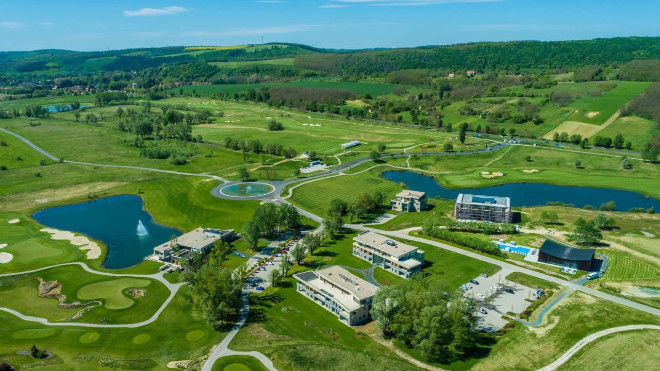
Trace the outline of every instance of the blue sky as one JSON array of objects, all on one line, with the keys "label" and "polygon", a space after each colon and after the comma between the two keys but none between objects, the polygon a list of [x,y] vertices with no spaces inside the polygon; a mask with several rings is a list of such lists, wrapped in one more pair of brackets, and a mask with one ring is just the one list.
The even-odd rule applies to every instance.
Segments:
[{"label": "blue sky", "polygon": [[29,50],[49,48],[80,50],[98,50],[181,45],[234,45],[250,43],[268,42],[293,42],[328,48],[365,48],[437,45],[479,41],[534,40],[559,40],[622,36],[660,36],[660,1],[562,0],[226,0],[205,1],[193,0],[155,1],[0,0],[0,50]]}]

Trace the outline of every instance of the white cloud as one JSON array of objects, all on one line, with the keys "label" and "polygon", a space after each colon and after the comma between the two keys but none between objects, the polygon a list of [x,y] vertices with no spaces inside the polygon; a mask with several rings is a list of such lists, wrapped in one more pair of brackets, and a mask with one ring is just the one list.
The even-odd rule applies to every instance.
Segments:
[{"label": "white cloud", "polygon": [[21,22],[9,21],[2,21],[1,23],[0,21],[0,26],[4,28],[10,28],[14,29],[23,27],[25,23]]},{"label": "white cloud", "polygon": [[128,17],[143,16],[150,16],[171,15],[189,11],[183,7],[175,6],[169,6],[164,8],[143,8],[139,10],[134,11],[128,10],[123,11],[124,16]]}]

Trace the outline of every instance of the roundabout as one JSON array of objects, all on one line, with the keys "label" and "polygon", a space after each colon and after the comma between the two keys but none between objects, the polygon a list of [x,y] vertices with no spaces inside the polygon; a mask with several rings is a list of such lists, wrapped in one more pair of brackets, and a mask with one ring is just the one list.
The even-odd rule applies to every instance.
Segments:
[{"label": "roundabout", "polygon": [[219,189],[219,193],[226,196],[239,198],[254,197],[256,198],[265,196],[271,193],[275,190],[275,187],[271,185],[266,183],[248,182],[242,182],[228,185]]}]

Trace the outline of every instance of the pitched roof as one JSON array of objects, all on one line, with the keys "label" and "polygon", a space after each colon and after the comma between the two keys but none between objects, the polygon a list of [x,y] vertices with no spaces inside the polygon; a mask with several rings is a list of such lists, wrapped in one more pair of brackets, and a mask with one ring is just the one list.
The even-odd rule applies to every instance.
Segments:
[{"label": "pitched roof", "polygon": [[595,253],[595,249],[587,249],[577,248],[565,245],[559,244],[550,240],[546,240],[540,248],[540,252],[544,253],[551,256],[562,259],[576,261],[583,261],[592,260]]}]

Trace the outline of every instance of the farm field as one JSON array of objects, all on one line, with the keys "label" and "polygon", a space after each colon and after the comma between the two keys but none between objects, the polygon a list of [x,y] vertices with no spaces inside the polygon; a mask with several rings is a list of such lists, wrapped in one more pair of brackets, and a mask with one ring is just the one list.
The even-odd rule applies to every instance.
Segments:
[{"label": "farm field", "polygon": [[[364,83],[316,80],[306,79],[308,80],[300,80],[287,83],[242,84],[214,85],[197,85],[187,86],[183,88],[186,95],[194,92],[203,96],[208,96],[220,93],[228,94],[243,93],[251,89],[258,90],[264,87],[276,87],[287,86],[307,88],[318,88],[347,90],[356,94],[363,95],[368,93],[374,96],[389,94],[395,85],[387,84]],[[171,89],[174,91],[178,93],[178,89]],[[276,62],[271,64],[278,64]]]}]

